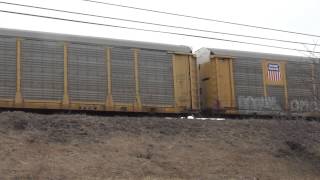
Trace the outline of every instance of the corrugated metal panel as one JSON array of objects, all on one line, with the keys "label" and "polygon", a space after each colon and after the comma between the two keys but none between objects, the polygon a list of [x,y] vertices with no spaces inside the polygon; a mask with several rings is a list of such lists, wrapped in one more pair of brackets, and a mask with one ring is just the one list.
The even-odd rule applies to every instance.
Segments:
[{"label": "corrugated metal panel", "polygon": [[316,93],[315,93],[317,101],[320,102],[320,64],[316,63],[315,64],[315,78],[314,82],[316,86]]},{"label": "corrugated metal panel", "polygon": [[[282,111],[285,107],[285,94],[284,87],[282,86],[268,86],[267,89],[267,93],[269,97],[274,97],[276,101],[276,102],[279,106],[279,109],[280,107]],[[280,112],[280,109],[279,110]]]},{"label": "corrugated metal panel", "polygon": [[260,59],[250,58],[238,58],[233,61],[233,65],[235,89],[235,93],[236,97],[242,96],[246,97],[249,96],[256,97],[260,97],[264,96],[263,79],[263,75],[261,61]]},{"label": "corrugated metal panel", "polygon": [[63,44],[58,42],[41,41],[33,40],[23,40],[22,43],[21,55],[22,71],[22,81],[21,85],[22,89],[22,94],[25,99],[52,100],[61,100],[63,96],[63,51]]},{"label": "corrugated metal panel", "polygon": [[251,114],[251,113],[264,114],[269,114],[273,112],[279,112],[281,109],[277,101],[277,97],[272,97],[272,93],[277,95],[277,90],[270,89],[270,93],[266,98],[264,95],[263,77],[262,60],[257,58],[248,58],[241,57],[234,60],[234,64],[233,68],[234,72],[235,94],[237,102],[237,106],[240,113]]},{"label": "corrugated metal panel", "polygon": [[165,52],[155,51],[141,50],[139,58],[139,70],[140,88],[141,100],[143,105],[174,105],[174,89],[172,60],[172,56]]},{"label": "corrugated metal panel", "polygon": [[311,63],[303,62],[297,63],[289,62],[287,65],[287,77],[288,91],[288,95],[289,107],[291,112],[300,112],[298,113],[318,111],[318,107],[319,97],[316,92],[319,87],[318,82],[319,84],[319,80],[317,77],[319,67],[315,63],[314,66],[315,79],[313,82],[313,68]]},{"label": "corrugated metal panel", "polygon": [[286,69],[287,78],[288,96],[289,102],[293,100],[308,100],[312,97],[313,93],[312,72],[312,67],[310,63],[294,62],[288,62]]},{"label": "corrugated metal panel", "polygon": [[0,37],[0,98],[8,98],[12,99],[15,97],[16,89],[16,39],[14,38],[10,38]]},{"label": "corrugated metal panel", "polygon": [[68,75],[69,89],[70,101],[91,101],[89,102],[97,101],[105,101],[106,97],[107,87],[107,75],[105,56],[105,52],[103,47],[96,46],[92,46],[77,44],[70,44],[68,50]]},{"label": "corrugated metal panel", "polygon": [[241,113],[251,113],[264,114],[277,113],[281,111],[284,106],[284,86],[267,86],[267,96],[264,95],[263,75],[262,60],[257,58],[249,58],[239,57],[234,60],[234,73],[235,93],[237,101],[238,108]]},{"label": "corrugated metal panel", "polygon": [[118,48],[112,48],[111,53],[111,57],[112,85],[112,89],[113,101],[116,103],[134,103],[136,95],[135,88],[134,66],[134,53],[132,49]]}]

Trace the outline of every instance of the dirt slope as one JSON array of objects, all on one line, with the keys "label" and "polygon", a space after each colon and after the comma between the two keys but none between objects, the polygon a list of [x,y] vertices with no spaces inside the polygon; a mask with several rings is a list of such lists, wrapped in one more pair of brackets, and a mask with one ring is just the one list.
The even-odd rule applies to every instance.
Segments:
[{"label": "dirt slope", "polygon": [[18,112],[2,112],[0,116],[0,179],[15,179],[19,180],[48,179],[56,180],[71,179],[207,179],[295,179],[320,179],[320,123],[304,121],[254,120],[208,121],[155,118],[101,117],[81,115],[43,115]]}]

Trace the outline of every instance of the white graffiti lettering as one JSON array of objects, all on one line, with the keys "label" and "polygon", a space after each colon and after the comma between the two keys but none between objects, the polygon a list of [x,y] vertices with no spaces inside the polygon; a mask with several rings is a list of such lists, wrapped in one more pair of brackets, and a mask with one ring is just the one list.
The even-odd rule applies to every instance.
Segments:
[{"label": "white graffiti lettering", "polygon": [[295,112],[315,112],[319,111],[318,103],[315,101],[303,100],[299,100],[295,99],[290,101],[290,111]]},{"label": "white graffiti lettering", "polygon": [[238,99],[239,110],[256,111],[281,111],[281,107],[278,103],[276,97],[261,97],[243,96],[239,96]]},{"label": "white graffiti lettering", "polygon": [[[238,104],[239,110],[250,112],[276,111],[279,112],[283,110],[276,97],[261,97],[243,96],[239,96],[238,99]],[[290,112],[298,113],[311,112],[320,112],[319,102],[315,101],[296,99],[292,99],[294,100],[289,101],[288,107]]]}]

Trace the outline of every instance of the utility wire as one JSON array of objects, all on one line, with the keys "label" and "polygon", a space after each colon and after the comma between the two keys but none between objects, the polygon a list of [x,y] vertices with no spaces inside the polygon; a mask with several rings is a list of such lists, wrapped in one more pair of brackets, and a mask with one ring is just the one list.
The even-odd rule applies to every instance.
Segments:
[{"label": "utility wire", "polygon": [[181,33],[177,33],[173,32],[156,30],[147,29],[130,27],[122,26],[107,24],[92,22],[78,20],[62,18],[46,16],[33,14],[18,12],[3,10],[0,9],[0,12],[28,16],[36,17],[41,18],[51,19],[65,21],[74,22],[78,23],[95,25],[102,26],[117,28],[134,30],[141,31],[158,33],[183,36],[199,38],[206,39],[222,41],[244,44],[260,46],[265,47],[283,49],[287,50],[291,50],[301,52],[316,53],[320,53],[320,52],[316,51],[300,50],[302,49],[289,48],[278,46],[254,43],[249,42],[239,41],[227,39],[217,38],[205,36],[194,35]]},{"label": "utility wire", "polygon": [[125,8],[133,9],[143,11],[151,12],[156,13],[169,15],[182,17],[195,19],[208,21],[221,23],[234,25],[252,28],[267,30],[280,32],[293,34],[307,36],[320,38],[320,35],[310,34],[292,31],[279,29],[272,28],[259,26],[252,25],[240,23],[233,22],[207,18],[194,16],[184,14],[180,14],[176,13],[162,11],[150,9],[143,8],[130,6],[112,3],[98,1],[92,0],[79,0],[82,1],[93,3],[102,4],[111,6],[115,6]]},{"label": "utility wire", "polygon": [[218,34],[234,36],[257,39],[264,40],[274,41],[286,43],[290,43],[304,45],[308,45],[315,46],[318,44],[304,42],[292,41],[270,38],[255,36],[246,35],[240,34],[230,33],[200,29],[179,26],[178,26],[163,24],[149,22],[133,20],[120,18],[111,17],[85,13],[70,11],[63,10],[50,8],[36,6],[21,4],[12,3],[8,2],[0,1],[0,3],[4,4],[17,6],[31,8],[59,12],[72,14],[81,15],[87,16],[100,18],[117,20],[121,21],[137,23],[144,24],[159,26],[172,28],[179,29],[189,30],[202,32]]}]

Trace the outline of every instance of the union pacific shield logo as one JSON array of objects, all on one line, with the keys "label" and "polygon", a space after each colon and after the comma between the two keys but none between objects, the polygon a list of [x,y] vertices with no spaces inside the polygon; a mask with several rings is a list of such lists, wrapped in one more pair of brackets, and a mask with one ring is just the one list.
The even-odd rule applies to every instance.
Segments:
[{"label": "union pacific shield logo", "polygon": [[269,80],[274,81],[279,81],[281,80],[281,76],[280,65],[278,64],[273,64],[269,63],[268,66],[268,70],[267,75]]}]

